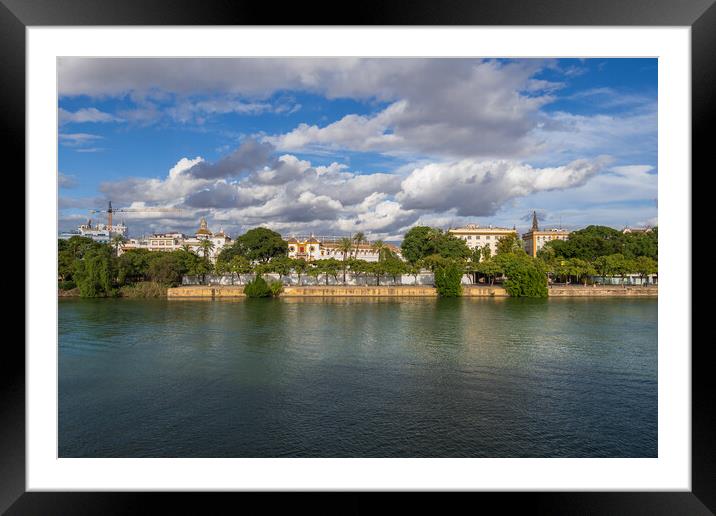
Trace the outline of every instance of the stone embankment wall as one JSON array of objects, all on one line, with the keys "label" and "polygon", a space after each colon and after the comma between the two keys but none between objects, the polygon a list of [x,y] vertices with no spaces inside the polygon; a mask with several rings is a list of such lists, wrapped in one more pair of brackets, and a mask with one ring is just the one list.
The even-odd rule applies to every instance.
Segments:
[{"label": "stone embankment wall", "polygon": [[[285,286],[281,297],[437,297],[436,289],[429,286],[387,286]],[[549,289],[549,297],[658,297],[658,287],[573,287],[553,287]],[[243,286],[184,286],[168,289],[167,298],[209,298],[244,297]],[[463,297],[509,297],[504,288],[497,286],[463,286]]]},{"label": "stone embankment wall", "polygon": [[637,286],[597,286],[577,287],[573,286],[571,287],[551,287],[548,292],[550,297],[658,297],[658,286],[645,287]]},{"label": "stone embankment wall", "polygon": [[307,297],[433,297],[437,296],[436,290],[431,286],[328,286],[324,287],[318,286],[303,286],[301,287],[292,286],[284,288],[281,297],[292,297],[296,296]]}]

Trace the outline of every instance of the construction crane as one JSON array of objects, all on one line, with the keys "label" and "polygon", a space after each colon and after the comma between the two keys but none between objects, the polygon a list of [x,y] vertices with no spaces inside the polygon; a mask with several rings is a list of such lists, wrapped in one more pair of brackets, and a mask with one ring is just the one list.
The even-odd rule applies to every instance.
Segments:
[{"label": "construction crane", "polygon": [[113,208],[111,201],[108,201],[108,209],[92,209],[88,211],[91,213],[107,213],[107,226],[109,231],[111,232],[113,227],[112,222],[113,213],[121,212],[122,213],[140,213],[145,212],[149,213],[166,212],[179,212],[182,210],[175,208],[157,208],[153,207],[139,208]]}]

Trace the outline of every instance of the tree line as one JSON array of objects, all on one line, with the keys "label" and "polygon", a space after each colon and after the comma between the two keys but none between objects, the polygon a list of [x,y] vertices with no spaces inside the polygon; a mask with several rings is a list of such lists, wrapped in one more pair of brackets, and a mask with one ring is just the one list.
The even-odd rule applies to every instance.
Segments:
[{"label": "tree line", "polygon": [[[264,282],[262,275],[276,273],[281,280],[292,274],[297,275],[299,284],[308,276],[318,283],[346,283],[348,274],[358,279],[373,279],[377,286],[386,277],[397,283],[402,275],[414,275],[415,281],[424,269],[433,272],[436,287],[440,295],[447,297],[461,295],[463,275],[469,275],[474,283],[494,284],[499,280],[511,296],[543,297],[547,295],[547,278],[569,282],[586,282],[591,277],[639,275],[645,278],[657,272],[658,232],[656,228],[648,233],[625,234],[605,226],[593,226],[571,233],[567,240],[554,240],[544,245],[535,259],[525,253],[520,236],[512,235],[499,239],[494,257],[488,245],[470,249],[465,241],[443,230],[426,226],[415,226],[407,232],[401,245],[402,260],[380,239],[370,245],[362,232],[336,243],[343,259],[329,258],[309,262],[288,257],[288,245],[278,233],[262,227],[249,230],[220,251],[214,264],[207,258],[214,245],[208,240],[202,241],[197,254],[187,246],[176,251],[154,252],[144,249],[127,249],[120,256],[121,238],[115,238],[108,244],[98,243],[89,238],[78,236],[58,241],[59,287],[64,291],[75,289],[83,297],[136,296],[163,296],[167,287],[179,285],[184,275],[200,276],[204,282],[208,274],[231,274],[232,281],[246,285],[249,291],[257,290],[259,297],[280,293],[280,286]],[[358,259],[358,250],[368,246],[378,254],[378,262]]]},{"label": "tree line", "polygon": [[86,237],[74,236],[69,239],[58,239],[58,271],[59,289],[63,291],[75,291],[82,297],[112,297],[116,296],[139,297],[154,297],[164,295],[167,287],[179,285],[185,274],[203,275],[213,271],[213,266],[206,255],[197,255],[186,247],[182,249],[169,252],[151,252],[146,249],[130,249],[118,256],[118,239],[110,243],[100,243]]},{"label": "tree line", "polygon": [[543,261],[545,269],[551,277],[568,284],[573,280],[586,283],[588,277],[597,276],[603,279],[607,277],[619,277],[623,280],[629,275],[636,274],[645,282],[658,272],[658,226],[646,232],[624,233],[609,227],[593,225],[571,233],[567,240],[554,240],[549,242],[537,253],[537,257]]}]

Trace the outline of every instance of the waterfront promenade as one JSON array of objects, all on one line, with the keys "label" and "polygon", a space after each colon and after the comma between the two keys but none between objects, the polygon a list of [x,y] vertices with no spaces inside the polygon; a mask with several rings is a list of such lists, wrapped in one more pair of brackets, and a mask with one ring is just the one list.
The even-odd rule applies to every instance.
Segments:
[{"label": "waterfront promenade", "polygon": [[[434,287],[425,285],[413,286],[330,286],[286,286],[281,293],[280,297],[437,297],[437,292]],[[548,296],[553,297],[658,297],[658,286],[572,286],[553,286],[548,289]],[[211,298],[244,297],[243,286],[237,285],[232,286],[214,285],[207,286],[183,286],[167,289],[167,298]],[[500,286],[489,286],[463,285],[463,297],[509,297],[505,289]]]}]

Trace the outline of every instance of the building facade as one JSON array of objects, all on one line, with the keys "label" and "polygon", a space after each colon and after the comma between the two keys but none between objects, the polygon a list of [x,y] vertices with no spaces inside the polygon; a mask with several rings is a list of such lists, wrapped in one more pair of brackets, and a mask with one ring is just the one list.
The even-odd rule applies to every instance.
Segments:
[{"label": "building facade", "polygon": [[90,218],[86,224],[81,224],[75,231],[63,232],[59,234],[59,239],[68,239],[75,236],[80,236],[88,238],[101,243],[107,243],[111,241],[111,238],[118,235],[124,237],[127,232],[127,226],[122,223],[113,225],[110,232],[110,228],[108,225],[99,223],[93,226]]},{"label": "building facade", "polygon": [[555,228],[544,230],[539,229],[536,212],[533,212],[532,228],[521,236],[523,241],[525,251],[532,257],[536,257],[538,251],[548,242],[555,240],[566,240],[568,237],[570,232],[560,228]]},{"label": "building facade", "polygon": [[497,251],[497,244],[501,238],[508,236],[518,236],[517,229],[513,229],[496,227],[491,225],[483,227],[478,224],[468,224],[462,227],[448,229],[449,233],[465,241],[468,247],[472,250],[478,247],[482,249],[486,246],[490,247],[491,254],[495,255]]},{"label": "building facade", "polygon": [[649,233],[653,232],[651,227],[637,228],[633,228],[626,226],[622,231],[623,234],[642,234]]},{"label": "building facade", "polygon": [[203,217],[200,221],[200,226],[193,237],[188,237],[182,233],[175,232],[169,233],[159,233],[146,237],[138,239],[130,239],[124,242],[118,254],[130,249],[146,249],[150,251],[174,251],[182,249],[186,249],[200,256],[204,256],[204,246],[203,241],[208,240],[211,244],[206,251],[207,257],[214,263],[223,248],[231,243],[231,238],[224,233],[223,229],[214,234],[208,227],[207,221]]},{"label": "building facade", "polygon": [[[340,247],[341,237],[316,237],[312,235],[310,236],[300,236],[284,238],[288,246],[288,254],[289,258],[298,258],[310,261],[333,258],[343,262],[344,254]],[[379,259],[379,252],[373,248],[373,244],[364,242],[359,244],[353,243],[351,250],[346,258],[353,258],[376,263]],[[400,248],[392,244],[385,244],[385,247],[392,253],[402,259]]]}]

